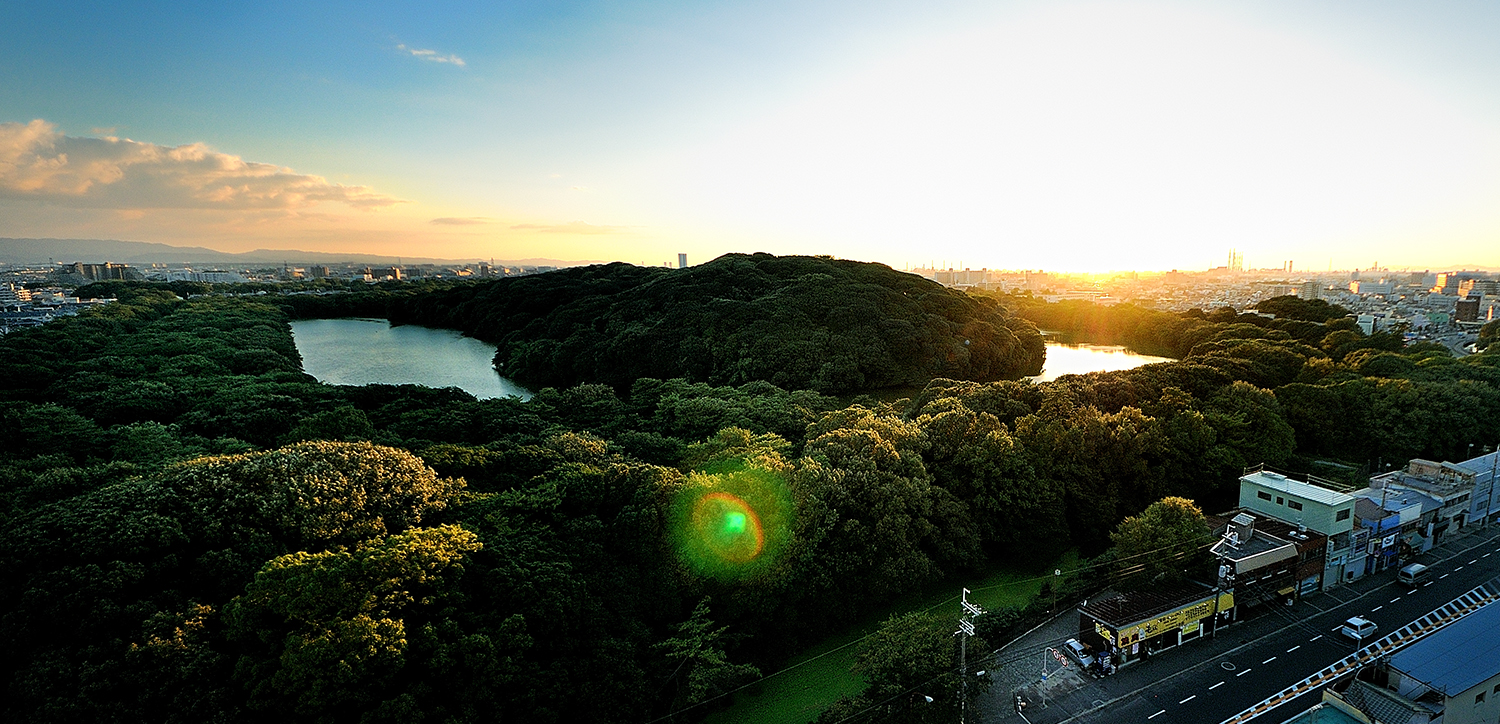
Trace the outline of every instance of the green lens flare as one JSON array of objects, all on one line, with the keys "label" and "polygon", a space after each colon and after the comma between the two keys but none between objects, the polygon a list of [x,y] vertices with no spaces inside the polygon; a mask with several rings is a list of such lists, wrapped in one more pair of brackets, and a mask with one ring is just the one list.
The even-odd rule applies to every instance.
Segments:
[{"label": "green lens flare", "polygon": [[724,520],[724,528],[726,532],[733,533],[742,533],[745,529],[747,518],[745,514],[737,512],[727,513]]},{"label": "green lens flare", "polygon": [[743,563],[752,560],[761,553],[764,546],[764,536],[760,522],[754,510],[742,499],[729,493],[717,492],[705,495],[695,504],[692,519],[693,528],[702,536],[711,552],[726,562]]},{"label": "green lens flare", "polygon": [[790,534],[791,508],[785,480],[778,472],[746,466],[731,470],[691,473],[689,484],[680,491],[673,507],[672,535],[681,560],[699,574],[723,580],[751,581],[776,569],[775,563]]}]

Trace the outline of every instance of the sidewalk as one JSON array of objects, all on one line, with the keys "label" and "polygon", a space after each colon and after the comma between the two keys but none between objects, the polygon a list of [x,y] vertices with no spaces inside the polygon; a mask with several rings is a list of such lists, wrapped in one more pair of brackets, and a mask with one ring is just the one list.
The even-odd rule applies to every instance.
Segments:
[{"label": "sidewalk", "polygon": [[[1060,647],[1065,639],[1077,636],[1079,620],[1078,608],[1072,608],[1007,646],[989,662],[993,686],[977,706],[979,722],[1024,722],[1014,709],[1014,697],[1018,692],[1029,702],[1023,717],[1034,724],[1056,724],[1167,679],[1198,672],[1236,649],[1288,626],[1287,618],[1265,612],[1221,630],[1216,638],[1197,640],[1119,669],[1116,674],[1100,679],[1080,675],[1075,661],[1061,674],[1049,674],[1045,683],[1040,680],[1044,656],[1050,673],[1060,667],[1046,652],[1046,647]],[[1301,616],[1313,616],[1357,599],[1391,582],[1388,574],[1376,574],[1301,600],[1290,611]],[[1480,542],[1500,538],[1500,525],[1451,537],[1420,557],[1421,562],[1437,562]]]}]

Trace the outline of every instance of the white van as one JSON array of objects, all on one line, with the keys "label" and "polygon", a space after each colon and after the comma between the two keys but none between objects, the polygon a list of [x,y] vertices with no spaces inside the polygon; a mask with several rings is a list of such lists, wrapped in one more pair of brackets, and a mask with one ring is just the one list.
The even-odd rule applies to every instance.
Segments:
[{"label": "white van", "polygon": [[1426,582],[1430,575],[1430,570],[1428,566],[1418,563],[1414,563],[1404,567],[1400,570],[1397,577],[1400,582],[1414,588],[1419,586]]},{"label": "white van", "polygon": [[1377,628],[1377,623],[1364,618],[1355,616],[1350,618],[1341,626],[1340,631],[1344,636],[1361,641],[1368,638],[1374,633]]}]

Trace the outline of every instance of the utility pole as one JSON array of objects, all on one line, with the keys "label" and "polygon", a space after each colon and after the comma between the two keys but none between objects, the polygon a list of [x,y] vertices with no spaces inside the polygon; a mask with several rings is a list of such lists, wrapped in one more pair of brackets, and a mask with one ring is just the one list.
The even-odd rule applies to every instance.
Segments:
[{"label": "utility pole", "polygon": [[1231,525],[1221,538],[1220,544],[1213,547],[1211,551],[1219,564],[1216,573],[1215,585],[1213,593],[1214,599],[1213,626],[1210,632],[1210,639],[1216,639],[1217,631],[1221,624],[1220,617],[1220,605],[1221,595],[1226,587],[1233,593],[1234,575],[1235,566],[1228,564],[1226,552],[1220,549],[1220,545],[1226,546],[1237,549],[1241,542],[1238,538],[1238,534]]},{"label": "utility pole", "polygon": [[[1492,466],[1488,489],[1489,494],[1484,512],[1481,517],[1481,528],[1487,530],[1491,515],[1496,510],[1495,487],[1497,468],[1500,468],[1500,443],[1492,447],[1488,445],[1482,446],[1482,450],[1487,449],[1493,450],[1490,454]],[[1475,472],[1476,487],[1474,495],[1477,502],[1478,490],[1477,481],[1482,472]]]},{"label": "utility pole", "polygon": [[966,658],[967,638],[976,634],[972,618],[985,613],[982,608],[967,601],[967,596],[971,591],[966,588],[962,588],[961,599],[962,610],[959,621],[960,656],[960,724],[964,724],[966,715],[967,695],[967,677]]}]

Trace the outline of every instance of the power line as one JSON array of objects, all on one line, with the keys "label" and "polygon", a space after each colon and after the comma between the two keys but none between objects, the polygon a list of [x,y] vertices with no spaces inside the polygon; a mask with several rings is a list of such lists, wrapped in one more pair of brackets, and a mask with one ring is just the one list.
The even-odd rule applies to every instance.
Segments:
[{"label": "power line", "polygon": [[[725,692],[649,721],[645,724],[656,724],[759,684],[865,641],[878,633],[878,629],[854,640],[818,655],[791,665]],[[1129,556],[1091,563],[1070,569],[1068,574],[1073,575],[1083,572],[1089,572],[1124,561],[1158,554],[1178,548],[1184,544],[1180,542]],[[1017,580],[969,590],[971,592],[992,590],[1058,578],[1055,574]],[[923,614],[958,600],[960,596],[947,598],[923,609]],[[1197,546],[1197,550],[1205,550],[1211,547],[1215,540]]]}]

